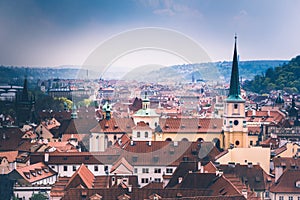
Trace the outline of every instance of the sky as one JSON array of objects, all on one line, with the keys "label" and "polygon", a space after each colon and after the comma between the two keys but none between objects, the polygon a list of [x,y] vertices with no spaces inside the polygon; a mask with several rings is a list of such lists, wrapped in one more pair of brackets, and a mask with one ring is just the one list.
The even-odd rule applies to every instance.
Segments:
[{"label": "sky", "polygon": [[[0,65],[15,66],[49,67],[67,65],[82,65],[97,48],[110,39],[127,31],[151,27],[165,29],[179,33],[189,38],[202,47],[209,56],[211,61],[218,61],[231,60],[233,51],[234,35],[238,34],[238,49],[241,60],[248,60],[279,59],[288,60],[300,54],[300,28],[299,24],[300,16],[300,1],[296,0],[183,0],[55,0],[0,0]],[[132,53],[127,53],[127,57],[123,55],[112,62],[118,65],[144,65],[153,63],[163,65],[180,64],[185,62],[174,56],[154,53],[152,57],[142,63],[143,56],[138,52]],[[149,55],[149,50],[143,53]]]}]

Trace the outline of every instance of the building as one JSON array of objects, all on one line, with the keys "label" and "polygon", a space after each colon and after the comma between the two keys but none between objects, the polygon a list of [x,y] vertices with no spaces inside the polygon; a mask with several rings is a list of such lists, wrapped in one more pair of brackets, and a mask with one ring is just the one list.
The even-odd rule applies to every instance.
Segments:
[{"label": "building", "polygon": [[235,35],[235,42],[232,69],[230,84],[229,95],[225,100],[224,117],[224,123],[223,127],[224,131],[224,148],[226,149],[234,147],[244,148],[249,146],[248,137],[248,132],[247,125],[245,117],[245,100],[241,97],[241,93],[239,79],[238,59],[237,54],[237,49],[236,45],[237,41],[237,37]]}]

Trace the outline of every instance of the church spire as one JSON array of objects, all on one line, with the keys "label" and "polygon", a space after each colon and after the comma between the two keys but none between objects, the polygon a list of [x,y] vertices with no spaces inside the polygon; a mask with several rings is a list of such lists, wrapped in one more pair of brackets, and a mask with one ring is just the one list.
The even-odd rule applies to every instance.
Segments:
[{"label": "church spire", "polygon": [[22,100],[23,101],[28,101],[29,100],[28,89],[27,76],[26,74],[24,81],[22,93],[22,98],[21,96]]},{"label": "church spire", "polygon": [[240,89],[239,76],[238,62],[237,49],[237,37],[235,34],[235,41],[234,50],[232,66],[231,78],[230,83],[230,87],[229,92],[228,99],[236,100],[240,100],[242,99],[240,95],[241,95]]}]

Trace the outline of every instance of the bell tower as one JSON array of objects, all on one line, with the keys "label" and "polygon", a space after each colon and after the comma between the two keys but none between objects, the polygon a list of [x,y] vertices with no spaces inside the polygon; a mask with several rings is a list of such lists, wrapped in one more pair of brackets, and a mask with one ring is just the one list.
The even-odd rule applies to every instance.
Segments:
[{"label": "bell tower", "polygon": [[237,36],[235,36],[234,52],[233,57],[231,77],[230,84],[229,95],[225,101],[224,116],[223,128],[224,132],[224,148],[226,149],[235,147],[242,148],[248,147],[248,132],[245,115],[245,100],[241,96],[239,77],[238,61],[237,52]]}]

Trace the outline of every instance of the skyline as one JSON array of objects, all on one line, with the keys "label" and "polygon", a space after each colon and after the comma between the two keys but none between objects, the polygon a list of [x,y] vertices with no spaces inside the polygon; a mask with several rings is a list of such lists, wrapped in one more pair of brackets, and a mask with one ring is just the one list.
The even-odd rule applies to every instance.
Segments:
[{"label": "skyline", "polygon": [[[124,1],[49,1],[31,0],[27,1],[0,1],[0,24],[1,28],[0,37],[0,52],[1,65],[50,67],[64,65],[82,65],[93,51],[110,38],[126,31],[148,27],[155,27],[164,29],[173,30],[192,39],[202,47],[213,61],[232,60],[233,42],[235,32],[239,36],[238,46],[240,60],[262,60],[267,59],[288,60],[299,54],[300,40],[296,39],[300,32],[300,28],[297,24],[297,19],[300,19],[300,14],[297,10],[300,2],[293,0],[287,2],[266,0],[262,2],[257,0],[253,1],[244,1],[230,0],[218,2],[214,1],[197,1],[193,0],[183,1],[138,0]],[[139,63],[134,65],[145,65],[154,64],[165,65],[180,64],[177,58],[168,58],[168,61],[164,61],[165,55],[151,55],[152,60],[158,59],[153,64],[149,59],[143,63]],[[120,65],[128,66],[136,59],[129,56],[126,63],[116,62]],[[137,53],[137,57],[143,57]]]}]

